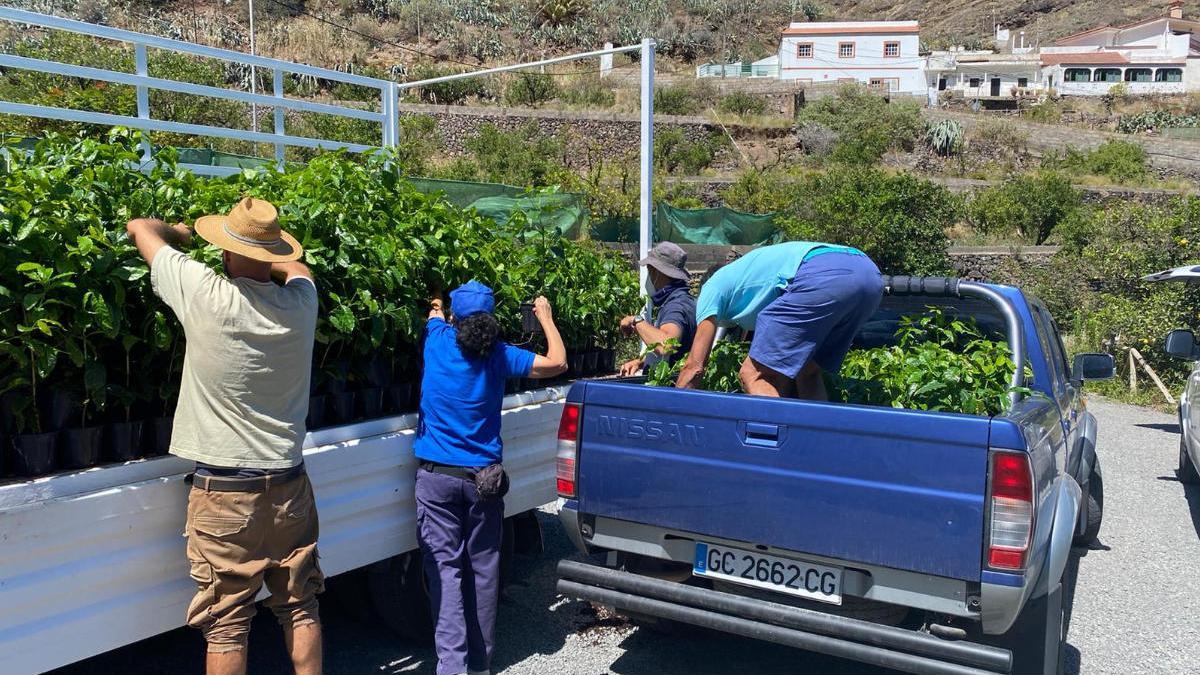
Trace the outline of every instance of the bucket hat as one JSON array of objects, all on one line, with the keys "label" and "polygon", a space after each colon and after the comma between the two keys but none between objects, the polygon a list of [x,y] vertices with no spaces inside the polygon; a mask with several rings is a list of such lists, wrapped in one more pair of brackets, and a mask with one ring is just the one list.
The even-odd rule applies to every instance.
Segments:
[{"label": "bucket hat", "polygon": [[648,252],[647,256],[639,261],[640,265],[653,267],[665,275],[673,279],[687,281],[691,277],[686,269],[687,255],[682,248],[672,242],[660,242]]},{"label": "bucket hat", "polygon": [[299,259],[303,253],[303,249],[294,237],[280,228],[277,221],[277,208],[268,201],[247,197],[237,203],[227,215],[210,215],[200,217],[195,223],[195,231],[206,241],[222,249],[262,262],[287,262]]}]

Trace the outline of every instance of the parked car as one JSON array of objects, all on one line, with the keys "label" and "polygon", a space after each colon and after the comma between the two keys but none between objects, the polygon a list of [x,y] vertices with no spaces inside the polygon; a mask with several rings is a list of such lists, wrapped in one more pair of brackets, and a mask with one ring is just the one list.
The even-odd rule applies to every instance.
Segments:
[{"label": "parked car", "polygon": [[1192,370],[1179,400],[1179,418],[1180,436],[1177,475],[1181,482],[1188,484],[1200,484],[1200,474],[1197,470],[1197,466],[1200,462],[1200,346],[1191,330],[1180,329],[1172,331],[1167,336],[1165,350],[1170,356],[1192,362]]},{"label": "parked car", "polygon": [[1016,288],[948,279],[896,277],[887,279],[888,295],[863,335],[890,336],[901,317],[935,306],[955,316],[970,317],[991,337],[1007,341],[1017,366],[1008,411],[991,417],[648,387],[633,381],[576,383],[569,392],[560,427],[557,474],[563,524],[583,553],[607,553],[607,565],[562,561],[558,589],[562,594],[606,604],[656,625],[666,621],[702,626],[910,672],[1061,673],[1078,561],[1071,546],[1095,540],[1102,521],[1103,484],[1095,445],[1098,427],[1081,394],[1084,381],[1112,377],[1114,360],[1107,354],[1079,354],[1070,362],[1050,314],[1042,304]]}]

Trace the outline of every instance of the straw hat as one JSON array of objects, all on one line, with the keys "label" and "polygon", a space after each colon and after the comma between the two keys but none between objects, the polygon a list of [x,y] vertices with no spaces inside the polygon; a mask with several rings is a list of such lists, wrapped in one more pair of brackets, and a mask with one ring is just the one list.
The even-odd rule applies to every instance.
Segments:
[{"label": "straw hat", "polygon": [[228,215],[210,215],[199,218],[195,224],[195,230],[203,239],[220,248],[262,262],[287,262],[299,259],[304,250],[293,236],[281,230],[277,221],[277,209],[270,202],[247,197],[233,207]]}]

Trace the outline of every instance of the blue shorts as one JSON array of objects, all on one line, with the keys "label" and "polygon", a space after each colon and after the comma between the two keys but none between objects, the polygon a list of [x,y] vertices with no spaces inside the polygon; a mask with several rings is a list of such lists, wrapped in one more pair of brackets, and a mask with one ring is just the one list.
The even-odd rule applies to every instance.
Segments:
[{"label": "blue shorts", "polygon": [[783,293],[758,315],[749,355],[754,361],[790,378],[795,378],[811,359],[825,371],[838,372],[855,336],[878,308],[882,299],[883,285],[879,269],[866,254],[831,252],[811,256],[800,265],[795,276]]}]

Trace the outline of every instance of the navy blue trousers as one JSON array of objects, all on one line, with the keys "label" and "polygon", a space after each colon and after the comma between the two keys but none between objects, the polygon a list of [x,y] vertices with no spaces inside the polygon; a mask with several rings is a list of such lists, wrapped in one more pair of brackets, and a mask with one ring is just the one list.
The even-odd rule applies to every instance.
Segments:
[{"label": "navy blue trousers", "polygon": [[500,588],[500,552],[503,529],[504,506],[501,499],[481,501],[472,481],[418,469],[416,480],[416,499],[418,531],[435,623],[435,641],[438,658],[437,675],[448,675],[490,669],[494,640],[494,631]]}]

